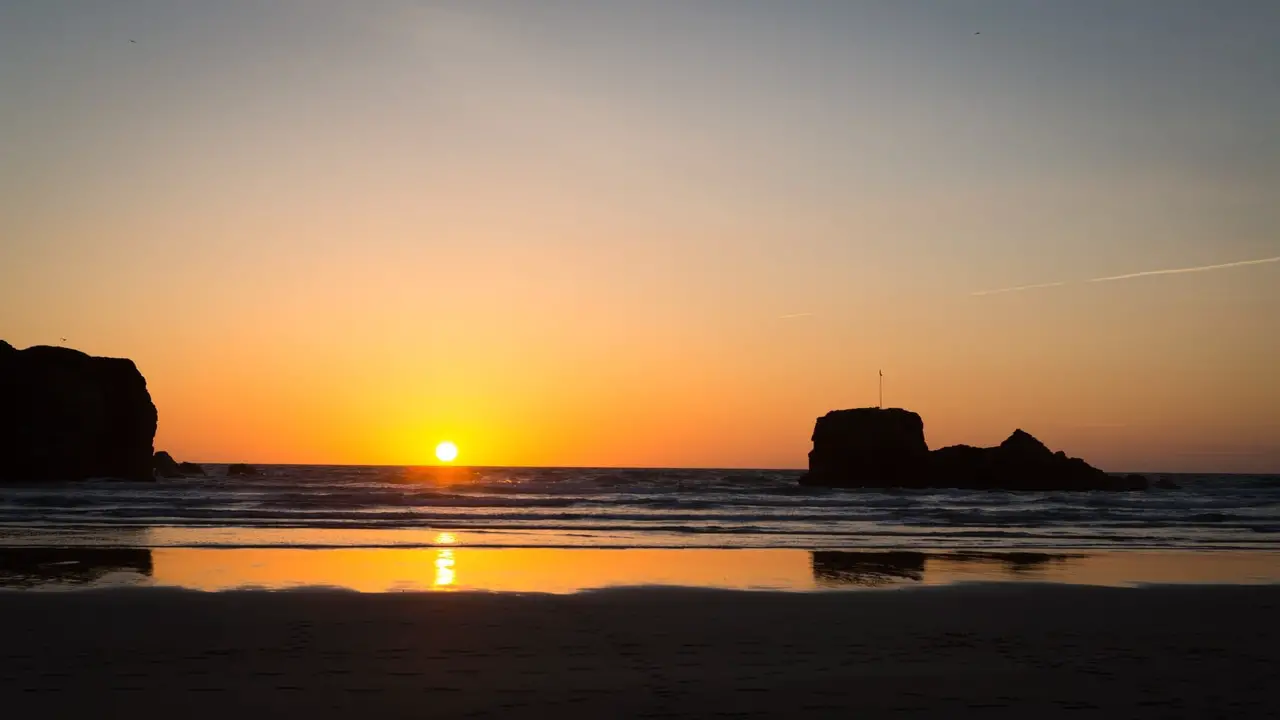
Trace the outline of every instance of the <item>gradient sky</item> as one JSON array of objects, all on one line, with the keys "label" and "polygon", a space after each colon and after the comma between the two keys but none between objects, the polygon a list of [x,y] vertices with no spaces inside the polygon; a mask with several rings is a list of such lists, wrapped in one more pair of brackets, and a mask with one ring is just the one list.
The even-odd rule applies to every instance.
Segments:
[{"label": "gradient sky", "polygon": [[930,445],[996,443],[1017,426],[1109,470],[1280,471],[1280,261],[1089,283],[1101,277],[1280,258],[1280,3],[1158,0],[789,2],[727,0],[433,2],[402,0],[0,0],[0,336],[18,346],[56,344],[136,359],[161,414],[157,446],[194,461],[421,463],[448,437],[472,464],[803,467],[814,418],[830,409],[876,404],[876,369],[885,369],[885,403],[921,412]]}]

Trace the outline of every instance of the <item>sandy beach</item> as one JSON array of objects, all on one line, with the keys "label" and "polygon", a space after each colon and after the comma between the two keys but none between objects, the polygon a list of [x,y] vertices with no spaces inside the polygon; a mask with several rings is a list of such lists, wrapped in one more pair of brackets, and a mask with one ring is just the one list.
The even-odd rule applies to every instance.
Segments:
[{"label": "sandy beach", "polygon": [[207,593],[162,589],[0,593],[0,692],[7,717],[353,717],[733,717],[899,717],[916,714],[993,717],[1275,717],[1280,708],[1272,683],[1278,662],[1280,586],[1166,586],[1129,589],[1049,585],[974,585],[944,588],[830,593],[763,593],[669,589],[627,589],[561,596],[460,593],[363,594],[321,590]]}]

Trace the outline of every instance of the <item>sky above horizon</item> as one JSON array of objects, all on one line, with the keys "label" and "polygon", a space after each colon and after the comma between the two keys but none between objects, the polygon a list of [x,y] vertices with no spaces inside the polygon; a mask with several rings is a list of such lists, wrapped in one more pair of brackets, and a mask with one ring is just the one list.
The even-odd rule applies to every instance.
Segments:
[{"label": "sky above horizon", "polygon": [[456,441],[462,463],[485,465],[804,467],[814,418],[832,409],[877,404],[877,371],[884,369],[884,403],[921,413],[930,446],[997,443],[1017,427],[1108,470],[1280,472],[1280,2],[953,0],[928,2],[596,1],[231,0],[0,0],[0,337],[17,346],[60,344],[137,361],[161,415],[156,445],[183,460],[377,464],[428,464],[437,441]]}]

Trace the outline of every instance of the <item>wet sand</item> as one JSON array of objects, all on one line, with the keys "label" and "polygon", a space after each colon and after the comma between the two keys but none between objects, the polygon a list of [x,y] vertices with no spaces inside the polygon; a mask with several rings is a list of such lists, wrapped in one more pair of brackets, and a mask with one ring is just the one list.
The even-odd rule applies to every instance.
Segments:
[{"label": "wet sand", "polygon": [[320,590],[206,593],[161,589],[96,590],[64,593],[0,592],[0,700],[6,717],[251,718],[513,717],[586,718],[639,717],[900,717],[914,715],[1004,717],[1280,717],[1280,696],[1272,686],[1280,658],[1280,586],[1147,587],[1138,589],[1006,584],[836,593],[752,593],[698,590],[632,589],[561,596],[454,593],[361,594]]}]

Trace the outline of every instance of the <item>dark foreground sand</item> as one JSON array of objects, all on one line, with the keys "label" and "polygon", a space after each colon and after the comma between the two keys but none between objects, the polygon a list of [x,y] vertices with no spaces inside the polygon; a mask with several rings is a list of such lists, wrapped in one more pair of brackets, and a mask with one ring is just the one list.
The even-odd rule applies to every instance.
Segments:
[{"label": "dark foreground sand", "polygon": [[5,717],[251,718],[513,717],[580,718],[647,717],[901,717],[909,715],[1007,717],[1280,717],[1280,586],[1118,589],[1007,585],[831,594],[765,594],[686,590],[626,590],[568,596],[454,595],[363,595],[321,591],[203,593],[162,590],[91,591],[65,594],[0,593],[0,714]]}]

